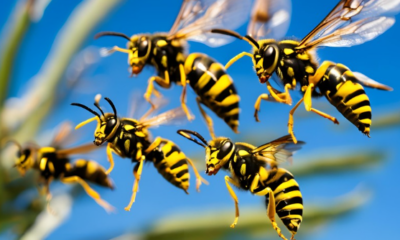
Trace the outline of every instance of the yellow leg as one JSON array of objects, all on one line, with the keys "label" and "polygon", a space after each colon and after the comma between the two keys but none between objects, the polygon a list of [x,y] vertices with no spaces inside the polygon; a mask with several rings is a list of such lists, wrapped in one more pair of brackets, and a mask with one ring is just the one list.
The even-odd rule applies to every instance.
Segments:
[{"label": "yellow leg", "polygon": [[101,206],[108,212],[114,211],[114,210],[113,206],[112,206],[105,201],[101,199],[100,195],[88,185],[88,183],[79,177],[77,176],[70,176],[72,177],[61,178],[61,182],[68,184],[71,183],[78,183],[83,187],[87,194],[91,197]]},{"label": "yellow leg", "polygon": [[82,122],[77,125],[76,126],[75,128],[76,130],[89,123],[96,120],[97,120],[99,124],[100,122],[100,121],[98,117],[96,115],[95,117],[88,119]]},{"label": "yellow leg", "polygon": [[309,76],[309,81],[307,82],[314,84],[315,87],[321,79],[322,79],[326,72],[328,67],[329,67],[336,64],[335,63],[328,61],[324,61],[319,67],[313,76]]},{"label": "yellow leg", "polygon": [[290,95],[289,90],[291,87],[291,85],[290,84],[286,84],[285,87],[285,93],[283,93],[279,94],[279,95],[275,93],[275,89],[273,88],[269,82],[267,82],[267,88],[271,95],[274,99],[274,100],[278,102],[283,103],[290,105],[292,104],[292,99]]},{"label": "yellow leg", "polygon": [[311,107],[311,111],[319,115],[332,121],[333,123],[338,124],[339,124],[338,120],[334,117],[331,116],[316,109],[312,108]]},{"label": "yellow leg", "polygon": [[46,180],[46,182],[44,186],[44,191],[46,195],[46,208],[49,213],[54,216],[56,216],[56,212],[51,208],[50,204],[51,198],[52,200],[52,195],[49,188],[50,182],[52,180]]},{"label": "yellow leg", "polygon": [[297,140],[295,136],[294,137],[293,128],[294,121],[293,119],[293,115],[296,110],[302,102],[303,102],[304,98],[301,98],[298,102],[291,110],[289,114],[288,128],[288,132],[292,137],[294,143],[297,144]]},{"label": "yellow leg", "polygon": [[197,169],[192,161],[188,158],[186,158],[188,163],[191,165],[196,176],[196,189],[199,193],[200,190],[199,189],[202,182],[207,185],[209,184],[208,181],[207,181],[203,178],[202,178],[197,170]]},{"label": "yellow leg", "polygon": [[186,76],[185,72],[184,67],[181,63],[179,66],[181,82],[182,88],[183,86],[181,97],[181,105],[183,109],[186,114],[188,120],[190,121],[194,119],[195,118],[191,115],[189,110],[186,104],[186,97],[187,87]]},{"label": "yellow leg", "polygon": [[312,92],[314,88],[314,84],[312,83],[310,83],[307,87],[307,88],[304,95],[304,102],[305,108],[307,111],[311,111],[312,105],[312,100],[311,98]]},{"label": "yellow leg", "polygon": [[106,172],[107,175],[109,175],[113,169],[114,167],[114,161],[112,155],[113,150],[112,149],[112,144],[110,143],[108,143],[106,151],[107,152],[107,156],[109,163],[110,161],[110,166],[108,170]]},{"label": "yellow leg", "polygon": [[257,99],[255,104],[254,107],[255,109],[254,116],[257,122],[259,122],[258,113],[260,110],[261,99],[262,100],[268,100],[269,97],[268,94],[261,94]]},{"label": "yellow leg", "polygon": [[[138,191],[138,186],[141,176],[143,167],[144,159],[140,161],[139,161],[138,165],[135,166],[134,172],[135,180],[132,191],[131,199],[127,207],[123,208],[127,211],[130,211],[131,208],[133,203],[135,202],[136,195]],[[136,166],[138,166],[137,168],[136,170]]]},{"label": "yellow leg", "polygon": [[240,53],[234,57],[225,65],[225,69],[227,69],[235,62],[241,58],[245,56],[249,56],[249,57],[253,58],[253,55],[251,53],[245,52],[241,52],[243,53]]},{"label": "yellow leg", "polygon": [[157,137],[149,147],[144,151],[146,155],[150,153],[152,151],[159,146],[162,140],[162,138],[158,137]]},{"label": "yellow leg", "polygon": [[230,183],[234,184],[236,186],[241,186],[233,179],[228,176],[225,176],[225,179],[226,185],[230,194],[233,199],[235,203],[235,217],[234,222],[229,226],[232,228],[234,228],[236,225],[238,221],[239,216],[239,212],[238,201],[237,197],[235,193],[229,184]]},{"label": "yellow leg", "polygon": [[213,122],[211,118],[211,116],[210,118],[202,107],[201,105],[201,101],[200,97],[197,97],[196,99],[198,107],[199,108],[202,115],[205,121],[212,139],[214,139],[216,138],[215,133],[213,127]]},{"label": "yellow leg", "polygon": [[273,191],[268,187],[266,189],[258,193],[262,194],[261,193],[269,194],[269,202],[267,208],[267,213],[268,217],[270,220],[273,227],[278,234],[282,239],[287,240],[283,234],[282,234],[280,229],[277,224],[275,220],[275,200]]},{"label": "yellow leg", "polygon": [[160,86],[163,88],[170,88],[171,84],[168,71],[165,71],[164,74],[165,79],[162,78],[158,76],[154,76],[149,79],[148,85],[145,95],[144,93],[144,98],[150,103],[153,109],[155,109],[155,107],[150,98],[151,98],[151,96],[154,92],[158,92],[154,87],[154,81]]}]

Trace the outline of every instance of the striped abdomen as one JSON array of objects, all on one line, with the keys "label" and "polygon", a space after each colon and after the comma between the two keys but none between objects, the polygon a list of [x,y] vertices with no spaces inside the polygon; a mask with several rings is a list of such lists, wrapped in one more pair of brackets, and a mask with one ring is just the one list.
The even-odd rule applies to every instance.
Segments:
[{"label": "striped abdomen", "polygon": [[153,157],[148,158],[153,160],[154,165],[158,171],[164,178],[175,186],[182,189],[187,193],[189,186],[189,175],[187,159],[184,153],[172,142],[168,140],[162,139],[157,151],[160,154],[154,153]]},{"label": "striped abdomen", "polygon": [[200,98],[201,102],[209,108],[227,123],[233,131],[237,132],[237,130],[239,123],[239,101],[240,99],[229,75],[227,75],[223,66],[204,54],[194,53],[188,56],[185,62],[185,72],[192,88]]},{"label": "striped abdomen", "polygon": [[79,177],[90,182],[95,183],[99,185],[113,189],[113,184],[111,180],[106,173],[105,169],[100,165],[94,161],[89,161],[81,159],[80,159],[75,162],[75,163],[71,165],[64,175],[64,177],[78,176]]},{"label": "striped abdomen", "polygon": [[[286,170],[281,168],[270,170],[268,178],[264,182],[265,186],[271,188],[274,194],[276,208],[276,212],[284,224],[294,236],[299,228],[302,221],[303,207],[302,195],[301,194],[298,183],[294,179],[292,174]],[[266,206],[268,206],[269,200],[268,194],[266,197]]]},{"label": "striped abdomen", "polygon": [[322,80],[318,84],[320,91],[324,94],[331,104],[335,106],[342,115],[355,125],[360,131],[369,136],[371,121],[371,109],[369,99],[362,86],[358,83],[356,78],[352,72],[345,66],[340,64],[333,64],[332,66],[328,67]]}]

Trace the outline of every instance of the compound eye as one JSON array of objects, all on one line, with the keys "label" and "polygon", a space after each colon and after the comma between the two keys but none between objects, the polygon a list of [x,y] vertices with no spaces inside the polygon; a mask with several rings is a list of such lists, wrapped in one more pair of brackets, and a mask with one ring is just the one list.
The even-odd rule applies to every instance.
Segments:
[{"label": "compound eye", "polygon": [[218,159],[222,159],[227,155],[228,155],[232,149],[233,145],[230,141],[225,141],[222,145],[218,154],[217,153],[217,157]]},{"label": "compound eye", "polygon": [[273,64],[275,61],[276,55],[276,51],[274,47],[270,46],[264,51],[263,60],[263,68],[266,69],[270,68]]},{"label": "compound eye", "polygon": [[147,39],[141,39],[139,43],[138,50],[138,55],[141,57],[145,56],[147,54],[148,50],[148,48],[149,44]]},{"label": "compound eye", "polygon": [[111,133],[115,126],[117,122],[115,118],[111,118],[107,120],[106,125],[105,132],[104,130],[105,135],[109,135],[107,134]]}]

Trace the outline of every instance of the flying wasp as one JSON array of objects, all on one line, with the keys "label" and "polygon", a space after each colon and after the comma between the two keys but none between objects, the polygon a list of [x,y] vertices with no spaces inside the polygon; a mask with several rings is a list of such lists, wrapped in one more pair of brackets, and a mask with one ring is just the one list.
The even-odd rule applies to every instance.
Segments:
[{"label": "flying wasp", "polygon": [[93,144],[88,144],[82,145],[72,148],[65,149],[61,148],[62,142],[66,137],[71,128],[69,124],[63,124],[59,130],[50,146],[44,147],[40,147],[35,144],[31,143],[23,147],[17,141],[10,141],[18,147],[17,157],[14,165],[23,177],[30,168],[39,171],[40,175],[40,181],[46,194],[47,206],[50,211],[49,203],[51,199],[51,195],[49,187],[51,182],[55,179],[59,179],[63,183],[67,184],[74,183],[78,183],[83,187],[87,194],[91,197],[101,206],[107,211],[112,211],[114,208],[100,197],[98,193],[89,186],[88,182],[94,183],[107,188],[113,189],[113,184],[111,180],[107,175],[105,169],[94,161],[79,159],[71,163],[70,156],[74,154],[83,154],[94,150]]},{"label": "flying wasp", "polygon": [[[325,46],[336,47],[348,47],[370,41],[390,28],[395,22],[394,18],[388,16],[400,12],[400,0],[341,0],[335,7],[315,28],[300,41],[290,40],[274,40],[282,37],[287,28],[290,14],[290,1],[266,0],[258,0],[254,7],[248,29],[248,35],[242,36],[233,31],[221,29],[213,29],[212,33],[219,33],[232,36],[246,41],[252,45],[254,49],[253,53],[243,52],[234,57],[226,64],[226,68],[242,57],[247,56],[251,57],[260,83],[266,83],[270,95],[261,93],[255,104],[255,117],[257,121],[261,100],[267,100],[271,97],[275,101],[291,105],[292,99],[289,93],[289,89],[295,89],[298,83],[303,96],[289,113],[288,131],[296,142],[293,130],[293,113],[303,101],[307,111],[311,111],[338,124],[337,119],[312,107],[312,97],[325,96],[331,104],[337,108],[339,112],[359,129],[363,133],[369,136],[371,123],[371,109],[369,99],[364,90],[363,86],[389,91],[393,89],[379,83],[358,72],[352,72],[348,67],[325,60],[320,66],[316,61],[315,50],[319,47]],[[277,75],[285,90],[281,92],[272,87],[269,80],[273,73]]]},{"label": "flying wasp", "polygon": [[94,143],[98,147],[107,141],[107,156],[110,163],[110,167],[106,172],[108,175],[112,170],[114,166],[114,161],[112,155],[114,153],[123,158],[130,158],[132,162],[136,163],[133,172],[135,179],[132,192],[131,200],[125,210],[129,211],[135,200],[139,182],[142,174],[143,165],[145,161],[151,161],[157,169],[160,174],[170,183],[188,193],[189,183],[189,177],[188,164],[192,165],[196,178],[196,187],[198,191],[201,183],[209,184],[199,174],[193,163],[179,148],[176,144],[169,140],[158,137],[153,141],[150,140],[148,128],[157,126],[168,123],[175,119],[185,116],[184,111],[180,108],[174,109],[158,115],[149,119],[145,118],[155,110],[151,108],[142,118],[138,120],[130,118],[119,118],[115,107],[112,101],[108,98],[103,98],[109,103],[113,110],[113,113],[104,113],[96,99],[94,104],[101,113],[101,115],[95,111],[84,105],[77,103],[70,104],[80,107],[95,115],[95,117],[89,119],[77,125],[76,129],[81,127],[92,121],[97,121],[97,126],[94,134],[95,138]]},{"label": "flying wasp", "polygon": [[[235,218],[230,228],[235,228],[238,221],[239,214],[238,199],[230,184],[232,184],[241,189],[248,190],[253,194],[266,197],[267,214],[275,230],[281,238],[286,239],[282,233],[275,220],[275,214],[276,212],[284,224],[292,234],[292,240],[299,229],[302,219],[303,205],[302,196],[298,185],[291,173],[284,169],[276,167],[280,161],[286,161],[292,157],[294,151],[298,150],[304,142],[299,142],[296,146],[293,142],[292,136],[288,135],[257,147],[247,143],[234,143],[228,138],[220,137],[207,142],[201,135],[196,132],[188,130],[177,130],[179,134],[205,148],[206,152],[206,172],[209,176],[217,174],[221,168],[230,172],[230,176],[225,176],[225,181],[229,192],[235,203]],[[199,141],[192,136],[198,137]]]},{"label": "flying wasp", "polygon": [[216,47],[226,44],[229,40],[226,36],[209,33],[212,28],[225,28],[234,29],[241,25],[246,19],[251,7],[250,1],[234,0],[184,0],[179,13],[169,33],[145,34],[138,34],[131,37],[121,33],[111,32],[103,32],[96,34],[95,39],[104,36],[116,36],[124,38],[128,41],[126,49],[116,46],[107,52],[112,53],[116,51],[127,53],[132,75],[136,75],[140,73],[145,65],[156,67],[157,75],[149,78],[147,90],[143,97],[154,107],[151,98],[152,94],[160,96],[159,92],[154,88],[154,83],[163,88],[170,88],[173,83],[182,86],[181,105],[188,119],[193,119],[186,105],[186,87],[188,82],[197,95],[196,101],[212,137],[215,137],[212,120],[200,105],[205,105],[226,122],[235,133],[239,124],[239,97],[232,80],[225,70],[223,66],[207,55],[200,53],[193,53],[186,55],[187,46],[186,41],[190,40],[202,42],[212,47]]}]

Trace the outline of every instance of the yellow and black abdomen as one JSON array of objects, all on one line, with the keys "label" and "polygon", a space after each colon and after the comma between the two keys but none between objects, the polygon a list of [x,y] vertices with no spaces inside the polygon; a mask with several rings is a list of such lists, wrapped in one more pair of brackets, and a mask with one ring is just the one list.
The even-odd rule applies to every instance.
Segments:
[{"label": "yellow and black abdomen", "polygon": [[333,64],[327,68],[327,69],[322,80],[317,84],[322,94],[324,94],[331,104],[335,106],[342,115],[355,125],[360,131],[369,136],[372,114],[369,99],[365,92],[363,87],[358,83],[356,78],[352,72],[346,67],[340,64]]},{"label": "yellow and black abdomen", "polygon": [[113,185],[111,180],[106,173],[105,169],[100,165],[94,161],[89,161],[81,159],[80,159],[75,162],[75,163],[70,165],[67,169],[64,175],[64,177],[78,176],[79,177],[90,182],[106,187],[113,189]]},{"label": "yellow and black abdomen", "polygon": [[[296,233],[299,228],[302,221],[303,208],[303,204],[302,195],[300,191],[298,183],[295,180],[292,174],[286,170],[281,168],[280,168],[269,171],[269,175],[267,179],[264,184],[272,190],[274,194],[275,200],[275,209],[277,214],[284,224],[292,234],[296,234]],[[268,206],[269,200],[268,194],[266,197],[266,206]]]},{"label": "yellow and black abdomen", "polygon": [[197,53],[193,53],[186,58],[185,65],[185,73],[190,84],[193,89],[200,98],[202,103],[208,107],[228,124],[232,130],[236,132],[239,124],[239,101],[240,99],[235,88],[232,80],[225,70],[223,66],[205,54]]},{"label": "yellow and black abdomen", "polygon": [[157,149],[150,153],[146,158],[153,161],[154,165],[158,171],[164,178],[175,186],[182,189],[187,193],[189,186],[189,175],[187,158],[183,152],[171,141],[164,139],[162,139],[160,144]]}]

